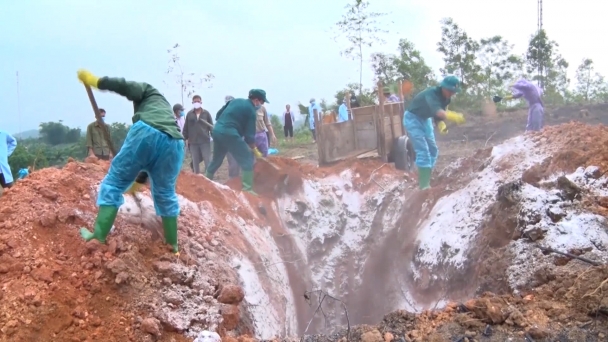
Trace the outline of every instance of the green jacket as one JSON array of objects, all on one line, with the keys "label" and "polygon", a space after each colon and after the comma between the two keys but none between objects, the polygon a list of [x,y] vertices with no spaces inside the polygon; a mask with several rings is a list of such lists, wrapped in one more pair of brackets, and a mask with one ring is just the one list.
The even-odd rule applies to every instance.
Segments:
[{"label": "green jacket", "polygon": [[241,137],[244,137],[246,143],[250,145],[255,142],[256,126],[256,110],[251,100],[242,98],[238,99],[233,99],[220,109],[216,117],[216,124],[213,130],[213,134],[233,135]]},{"label": "green jacket", "polygon": [[140,120],[154,128],[166,133],[176,139],[183,139],[175,120],[171,105],[159,91],[147,83],[127,81],[123,78],[117,78],[103,77],[99,79],[98,86],[99,90],[109,90],[125,97],[134,103],[134,114],[131,121],[135,123]]},{"label": "green jacket", "polygon": [[[86,144],[87,148],[92,149],[95,155],[102,156],[109,156],[111,153],[109,146],[106,140],[103,132],[103,128],[95,121],[87,126],[86,137]],[[108,128],[108,132],[111,138],[111,133],[108,125],[104,123],[104,125]]]},{"label": "green jacket", "polygon": [[450,103],[450,99],[446,99],[443,95],[440,86],[434,86],[426,89],[415,96],[410,103],[407,109],[407,111],[418,116],[423,119],[434,118],[436,114],[439,110],[445,110]]}]

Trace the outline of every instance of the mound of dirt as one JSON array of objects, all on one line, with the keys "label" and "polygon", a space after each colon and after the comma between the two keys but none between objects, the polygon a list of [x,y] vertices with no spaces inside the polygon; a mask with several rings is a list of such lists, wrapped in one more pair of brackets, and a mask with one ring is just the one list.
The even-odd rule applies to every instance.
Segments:
[{"label": "mound of dirt", "polygon": [[[330,175],[338,170],[352,166],[356,173],[356,188],[379,187],[386,175],[400,175],[395,170],[376,161],[347,161],[333,169],[321,170],[284,158],[268,158],[268,162],[257,163],[255,189],[262,196],[258,197],[232,190],[227,186],[215,183],[200,175],[184,172],[178,177],[177,190],[182,210],[179,220],[181,256],[176,259],[163,244],[162,228],[147,187],[134,197],[126,196],[106,246],[92,242],[84,244],[79,235],[79,227],[92,227],[97,211],[95,204],[99,184],[109,167],[109,163],[94,159],[82,164],[72,160],[63,168],[39,169],[4,193],[0,201],[0,275],[1,296],[0,337],[13,341],[43,340],[48,341],[94,340],[115,341],[186,341],[205,330],[213,330],[228,338],[253,335],[270,337],[295,318],[281,306],[285,304],[273,292],[291,298],[290,290],[302,292],[309,288],[288,281],[298,277],[297,270],[290,267],[277,269],[288,256],[282,247],[295,247],[270,237],[267,226],[274,237],[289,235],[277,213],[275,199],[303,191],[304,181]],[[246,297],[234,303],[222,301],[222,288],[239,284]],[[238,190],[240,181],[229,185]],[[298,330],[284,330],[294,335]]]},{"label": "mound of dirt", "polygon": [[569,123],[545,128],[540,134],[535,134],[533,140],[538,143],[552,148],[553,154],[547,158],[540,164],[526,171],[523,176],[523,180],[531,184],[535,184],[542,179],[558,172],[572,172],[579,167],[595,166],[604,171],[608,170],[608,154],[605,153],[605,147],[608,143],[608,127],[601,125],[592,126],[576,122]]},{"label": "mound of dirt", "polygon": [[[305,341],[504,341],[509,339],[534,341],[598,341],[606,338],[608,275],[608,230],[605,217],[608,212],[608,157],[601,149],[608,141],[607,128],[570,123],[508,140],[492,148],[485,148],[434,175],[431,191],[417,191],[413,177],[375,159],[350,159],[321,168],[274,156],[255,164],[255,190],[260,196],[240,192],[240,179],[222,185],[186,171],[179,176],[177,190],[182,210],[179,220],[180,257],[173,256],[164,244],[160,219],[156,216],[149,190],[126,198],[106,245],[81,242],[79,227],[92,227],[95,218],[97,189],[108,168],[107,161],[69,162],[64,168],[38,169],[0,197],[0,341],[191,341],[203,331],[215,331],[226,341],[248,342],[302,334],[310,325],[313,333],[345,323],[371,323],[387,312],[405,308],[418,314],[397,311],[387,315],[379,325],[361,325],[329,336],[307,335]],[[323,316],[310,320],[315,310],[302,294],[318,287],[342,299],[350,313],[348,322],[339,303],[323,307]],[[591,266],[575,257],[585,258],[601,266]]]},{"label": "mound of dirt", "polygon": [[[182,254],[179,259],[171,254],[162,242],[162,231],[149,197],[140,198],[139,205],[128,195],[105,246],[94,241],[84,244],[79,235],[79,227],[91,227],[96,215],[95,201],[97,188],[109,165],[103,162],[79,163],[71,161],[63,169],[51,168],[36,171],[5,193],[0,200],[0,312],[0,341],[150,341],[190,341],[183,334],[194,336],[205,329],[251,333],[251,328],[241,322],[238,314],[231,324],[225,319],[239,301],[222,304],[221,291],[226,285],[239,283],[236,272],[217,255],[226,255],[227,251],[217,231],[226,225],[211,220],[204,221],[197,212],[198,208],[189,201],[182,203],[182,214],[179,220]],[[213,204],[221,208],[229,208],[231,192],[224,195],[204,179],[189,184],[189,176],[181,176],[179,189],[185,196],[196,199],[197,190],[207,193]],[[242,210],[242,216],[252,216],[250,212]]]}]

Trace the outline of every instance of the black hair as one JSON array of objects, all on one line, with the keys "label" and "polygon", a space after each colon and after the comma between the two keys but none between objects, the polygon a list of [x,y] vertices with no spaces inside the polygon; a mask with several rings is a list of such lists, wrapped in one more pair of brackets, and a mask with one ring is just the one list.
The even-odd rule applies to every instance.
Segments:
[{"label": "black hair", "polygon": [[196,100],[197,99],[202,101],[202,99],[200,95],[195,95],[192,97],[192,101]]},{"label": "black hair", "polygon": [[100,113],[106,113],[105,109],[101,108],[98,109]]}]

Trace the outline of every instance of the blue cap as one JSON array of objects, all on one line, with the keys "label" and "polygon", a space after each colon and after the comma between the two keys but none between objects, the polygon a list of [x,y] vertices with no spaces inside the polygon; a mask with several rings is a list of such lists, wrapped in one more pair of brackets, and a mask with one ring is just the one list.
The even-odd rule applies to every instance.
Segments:
[{"label": "blue cap", "polygon": [[441,80],[440,87],[445,89],[454,93],[456,93],[460,92],[460,87],[461,83],[458,77],[453,75],[448,75],[450,76],[446,76],[442,81]]}]

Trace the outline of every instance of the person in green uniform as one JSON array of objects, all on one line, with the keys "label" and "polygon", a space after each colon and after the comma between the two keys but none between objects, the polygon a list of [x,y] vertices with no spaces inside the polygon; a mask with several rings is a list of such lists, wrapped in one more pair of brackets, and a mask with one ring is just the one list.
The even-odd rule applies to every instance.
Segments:
[{"label": "person in green uniform", "polygon": [[119,152],[111,162],[109,171],[102,181],[97,200],[99,208],[93,232],[83,227],[79,232],[85,241],[95,239],[104,243],[117,215],[119,207],[124,203],[123,193],[130,187],[140,172],[144,171],[149,175],[156,214],[161,216],[165,239],[174,253],[178,255],[177,218],[180,208],[175,190],[177,178],[184,158],[184,140],[176,123],[171,106],[162,94],[148,83],[127,81],[123,78],[97,77],[85,70],[79,70],[77,74],[80,81],[89,86],[103,90],[111,91],[123,96],[133,102],[134,108],[133,123]]},{"label": "person in green uniform", "polygon": [[452,96],[460,91],[460,80],[455,76],[451,75],[444,78],[441,83],[437,86],[430,87],[419,93],[413,98],[404,115],[403,123],[416,153],[416,158],[415,162],[418,168],[419,188],[424,189],[430,188],[430,182],[432,170],[434,168],[438,155],[438,150],[434,134],[433,121],[437,122],[437,125],[441,133],[447,132],[446,126],[444,120],[448,120],[459,124],[465,122],[463,115],[458,113],[447,110],[449,104]]},{"label": "person in green uniform", "polygon": [[251,89],[247,99],[242,98],[234,99],[226,103],[217,114],[216,119],[216,123],[212,131],[212,135],[214,143],[213,148],[213,158],[205,174],[209,179],[213,179],[215,173],[221,165],[227,153],[231,154],[237,162],[242,170],[242,190],[256,194],[253,190],[253,175],[254,153],[259,154],[256,150],[255,145],[256,123],[256,111],[261,107],[263,103],[268,103],[265,91],[260,89]]}]

